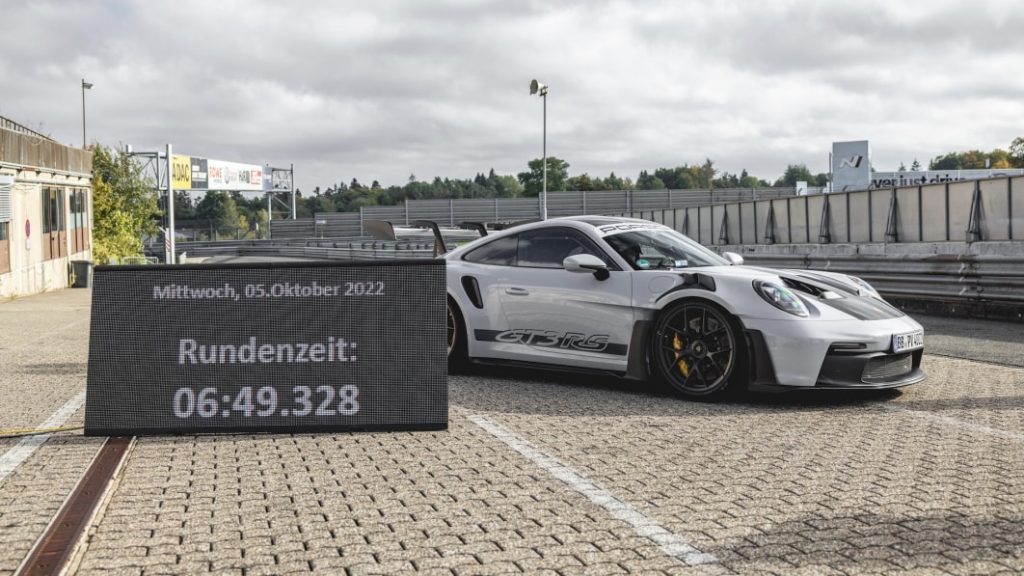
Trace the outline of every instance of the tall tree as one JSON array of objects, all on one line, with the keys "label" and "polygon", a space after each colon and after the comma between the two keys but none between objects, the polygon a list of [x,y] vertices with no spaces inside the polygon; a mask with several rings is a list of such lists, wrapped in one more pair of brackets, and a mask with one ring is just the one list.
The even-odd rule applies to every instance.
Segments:
[{"label": "tall tree", "polygon": [[155,218],[159,216],[157,196],[151,184],[143,178],[141,167],[126,154],[120,151],[113,152],[102,145],[97,145],[93,150],[93,257],[96,262],[106,263],[116,259],[137,255],[142,252],[142,235],[156,232]]},{"label": "tall tree", "polygon": [[592,191],[596,189],[594,180],[586,173],[584,173],[579,175],[569,178],[567,185],[567,190],[580,191]]},{"label": "tall tree", "polygon": [[1012,142],[1009,149],[1009,153],[1012,159],[1014,166],[1020,168],[1024,168],[1024,137],[1017,137]]},{"label": "tall tree", "polygon": [[788,165],[784,175],[776,181],[775,186],[795,187],[796,183],[802,181],[811,184],[816,183],[816,178],[809,170],[805,164],[797,164],[795,165]]},{"label": "tall tree", "polygon": [[198,204],[196,208],[196,218],[209,221],[216,234],[229,236],[237,238],[246,235],[249,229],[249,220],[241,214],[235,199],[230,195],[222,191],[209,191]]},{"label": "tall tree", "polygon": [[[542,190],[544,161],[538,158],[528,162],[529,171],[519,173],[517,176],[524,189],[526,196],[538,196]],[[554,156],[547,158],[547,191],[566,191],[566,182],[568,178],[569,163]]]},{"label": "tall tree", "polygon": [[650,190],[663,189],[668,188],[662,179],[655,175],[649,174],[646,170],[642,170],[640,173],[636,182],[636,190]]}]

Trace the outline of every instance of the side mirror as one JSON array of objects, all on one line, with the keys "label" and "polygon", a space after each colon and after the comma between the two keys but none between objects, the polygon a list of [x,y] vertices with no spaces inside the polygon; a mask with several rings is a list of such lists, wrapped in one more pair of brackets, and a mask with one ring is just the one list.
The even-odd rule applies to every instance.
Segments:
[{"label": "side mirror", "polygon": [[733,252],[724,252],[722,255],[725,259],[729,261],[730,265],[737,266],[744,264],[744,258],[740,254]]},{"label": "side mirror", "polygon": [[567,257],[563,261],[563,268],[569,272],[582,273],[591,273],[599,280],[604,280],[609,277],[609,273],[606,263],[596,256],[589,254],[579,254]]}]

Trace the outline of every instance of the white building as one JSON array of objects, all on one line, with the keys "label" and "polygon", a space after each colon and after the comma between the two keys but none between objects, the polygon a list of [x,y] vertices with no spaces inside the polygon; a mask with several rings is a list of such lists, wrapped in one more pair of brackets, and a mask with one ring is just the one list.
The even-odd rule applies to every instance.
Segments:
[{"label": "white building", "polygon": [[72,260],[91,260],[92,201],[91,186],[92,154],[88,151],[67,146],[0,116],[0,299],[68,287],[72,279]]}]

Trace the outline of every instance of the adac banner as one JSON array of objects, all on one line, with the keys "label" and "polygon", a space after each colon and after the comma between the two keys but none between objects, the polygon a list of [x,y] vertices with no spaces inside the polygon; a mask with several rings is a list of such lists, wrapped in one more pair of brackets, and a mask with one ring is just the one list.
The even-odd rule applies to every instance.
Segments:
[{"label": "adac banner", "polygon": [[234,191],[267,191],[275,188],[275,183],[271,179],[272,172],[268,167],[180,155],[173,155],[172,160],[172,185],[175,190],[211,190]]},{"label": "adac banner", "polygon": [[175,190],[189,190],[193,189],[192,178],[191,158],[188,156],[174,155],[172,159],[172,185]]}]

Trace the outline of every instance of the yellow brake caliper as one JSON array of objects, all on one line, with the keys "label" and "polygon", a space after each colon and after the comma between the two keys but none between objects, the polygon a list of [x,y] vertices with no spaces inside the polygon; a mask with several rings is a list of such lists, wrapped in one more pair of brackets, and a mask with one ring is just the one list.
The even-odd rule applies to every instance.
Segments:
[{"label": "yellow brake caliper", "polygon": [[689,371],[690,371],[689,366],[685,359],[680,359],[680,354],[683,347],[683,341],[680,339],[678,334],[674,334],[673,337],[672,346],[676,353],[677,365],[681,373],[684,377],[688,377]]}]

